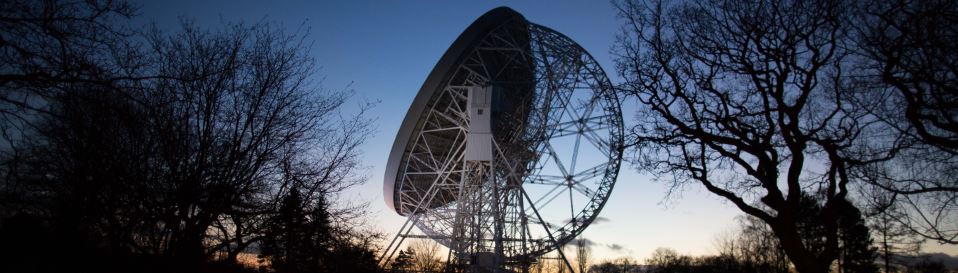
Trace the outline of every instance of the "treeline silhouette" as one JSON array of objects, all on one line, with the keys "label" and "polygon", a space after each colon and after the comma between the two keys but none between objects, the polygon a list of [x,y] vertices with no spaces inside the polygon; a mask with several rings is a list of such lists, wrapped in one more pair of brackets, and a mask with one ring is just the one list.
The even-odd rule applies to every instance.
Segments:
[{"label": "treeline silhouette", "polygon": [[[732,272],[779,273],[797,272],[773,231],[758,218],[747,215],[743,215],[737,218],[738,225],[733,232],[718,235],[713,246],[717,253],[713,255],[694,256],[681,254],[671,248],[657,248],[646,260],[641,262],[625,257],[600,262],[589,267],[589,273],[721,273]],[[919,273],[938,273],[953,272],[954,268],[949,268],[941,258],[950,256],[941,254],[935,259],[928,255],[920,254],[919,240],[895,245],[902,248],[887,255],[893,256],[887,259],[879,254],[882,248],[869,235],[882,233],[870,230],[868,226],[879,226],[877,222],[867,222],[854,206],[845,206],[839,242],[841,256],[829,267],[829,272],[845,273],[892,272]],[[802,238],[810,245],[823,246],[825,237],[820,232],[821,227],[817,226],[814,214],[822,209],[815,202],[808,200],[803,203],[804,211],[809,211],[799,225],[803,227]]]},{"label": "treeline silhouette", "polygon": [[308,52],[309,42],[302,33],[289,33],[271,24],[228,23],[216,29],[205,29],[185,20],[176,31],[130,26],[136,9],[124,1],[11,0],[0,5],[0,176],[0,272],[206,272],[229,271],[311,272],[378,272],[373,253],[379,234],[358,228],[366,207],[339,200],[336,193],[363,182],[358,147],[366,141],[371,129],[363,109],[346,113],[341,111],[351,92],[324,90],[316,79],[316,64]]},{"label": "treeline silhouette", "polygon": [[[732,232],[718,236],[715,241],[716,255],[697,256],[683,255],[670,248],[658,248],[642,264],[627,257],[603,262],[590,266],[588,272],[599,273],[658,273],[675,272],[698,273],[750,272],[761,273],[788,273],[797,271],[784,250],[782,244],[771,229],[759,219],[753,216],[744,215],[737,218],[737,228]],[[840,256],[829,272],[848,273],[878,273],[879,269],[877,262],[878,249],[874,244],[869,226],[858,209],[851,204],[844,204],[841,211],[839,233]],[[799,222],[801,239],[807,247],[822,249],[826,243],[827,238],[818,219],[823,211],[820,204],[809,195],[802,199]]]},{"label": "treeline silhouette", "polygon": [[439,244],[435,241],[431,240],[415,240],[408,245],[406,249],[399,251],[386,266],[387,271],[393,273],[420,273],[443,272],[457,272],[451,268],[447,268],[447,264],[441,256]]},{"label": "treeline silhouette", "polygon": [[[641,263],[629,258],[620,258],[593,265],[588,272],[593,273],[715,273],[724,273],[739,272],[743,273],[754,272],[794,272],[794,270],[773,269],[776,265],[765,263],[753,263],[723,254],[719,255],[694,256],[678,254],[673,249],[659,248],[654,252],[652,257]],[[948,268],[940,260],[920,259],[913,262],[903,264],[890,272],[917,273],[945,273],[954,271]],[[853,271],[839,271],[834,272],[855,272]]]}]

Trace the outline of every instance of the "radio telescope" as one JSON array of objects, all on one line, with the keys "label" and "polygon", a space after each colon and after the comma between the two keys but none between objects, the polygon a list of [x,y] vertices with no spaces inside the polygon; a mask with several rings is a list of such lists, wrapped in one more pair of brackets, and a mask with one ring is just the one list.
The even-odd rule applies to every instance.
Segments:
[{"label": "radio telescope", "polygon": [[[623,143],[623,125],[619,101],[607,76],[590,54],[563,34],[528,21],[513,9],[502,7],[487,12],[468,27],[453,43],[429,75],[413,102],[401,125],[389,156],[384,179],[385,204],[408,219],[380,258],[385,265],[406,238],[430,238],[449,248],[448,261],[451,269],[475,272],[523,272],[542,255],[554,251],[570,266],[561,249],[594,221],[608,198],[619,172]],[[422,235],[412,234],[415,226]]]}]

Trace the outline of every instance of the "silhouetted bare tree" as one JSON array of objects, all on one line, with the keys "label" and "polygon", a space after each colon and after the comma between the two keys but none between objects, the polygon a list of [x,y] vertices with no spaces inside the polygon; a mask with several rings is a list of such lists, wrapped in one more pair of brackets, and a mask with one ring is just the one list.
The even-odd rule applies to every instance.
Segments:
[{"label": "silhouetted bare tree", "polygon": [[584,273],[588,272],[592,257],[591,252],[591,241],[584,238],[579,238],[575,240],[576,254],[575,260],[578,273]]},{"label": "silhouetted bare tree", "polygon": [[[944,243],[956,243],[958,154],[955,149],[958,135],[956,76],[958,5],[951,1],[783,1],[718,1],[692,3],[623,1],[616,4],[626,23],[614,52],[618,55],[617,68],[626,80],[622,90],[638,98],[641,104],[633,141],[636,165],[673,181],[675,188],[694,181],[769,225],[800,272],[821,272],[836,256],[838,201],[847,199],[849,183],[864,182],[881,190],[864,192],[878,211],[893,206],[905,213],[897,221],[915,234]],[[796,209],[805,193],[821,201],[823,212],[818,219],[826,236],[823,251],[810,251],[796,237]]]},{"label": "silhouetted bare tree", "polygon": [[678,254],[675,250],[668,248],[657,248],[646,261],[646,265],[650,266],[650,272],[655,273],[684,272],[688,272],[692,271],[693,263],[692,257],[685,255]]},{"label": "silhouetted bare tree", "polygon": [[[6,181],[0,189],[0,209],[34,197],[15,193],[21,187],[11,182],[17,180],[28,149],[26,143],[52,110],[50,100],[62,99],[69,92],[95,93],[116,88],[120,81],[127,78],[125,70],[137,64],[128,52],[131,48],[126,39],[133,33],[120,24],[135,11],[132,7],[120,1],[27,1],[13,0],[0,3],[0,90],[0,161],[0,172]],[[7,207],[7,212],[28,209],[23,207]],[[81,94],[86,97],[94,94]]]},{"label": "silhouetted bare tree", "polygon": [[262,222],[246,215],[261,215],[278,207],[278,201],[294,186],[304,190],[303,200],[313,200],[319,194],[333,193],[360,181],[356,179],[358,144],[365,140],[365,124],[340,119],[337,111],[345,100],[346,93],[323,92],[309,81],[315,67],[299,36],[285,34],[267,25],[233,25],[222,31],[210,32],[186,24],[180,34],[169,36],[155,33],[149,38],[156,58],[155,74],[172,76],[147,82],[155,135],[162,144],[156,161],[164,171],[156,182],[170,193],[169,204],[161,214],[162,222],[182,224],[165,226],[165,250],[177,256],[203,257],[209,254],[204,243],[208,229],[224,217],[243,230],[239,232],[227,230],[228,237],[239,243],[248,243],[246,236],[254,236],[257,227],[244,221]]},{"label": "silhouetted bare tree", "polygon": [[958,243],[958,200],[958,117],[958,65],[958,31],[953,26],[958,23],[958,5],[952,1],[869,1],[859,21],[857,45],[866,70],[861,80],[871,86],[857,102],[859,107],[869,110],[884,126],[884,139],[890,139],[868,147],[868,152],[884,152],[890,159],[856,170],[858,176],[884,192],[873,192],[873,198],[881,200],[877,207],[896,206],[903,213],[899,223],[926,238],[952,244]]},{"label": "silhouetted bare tree", "polygon": [[[894,257],[906,255],[917,255],[924,240],[918,237],[906,226],[902,223],[901,219],[907,219],[908,216],[898,209],[898,206],[888,205],[883,205],[872,211],[867,219],[870,228],[873,232],[882,266],[883,272],[898,272],[901,265]],[[879,204],[888,204],[883,200],[877,200]],[[881,193],[876,196],[886,196]]]},{"label": "silhouetted bare tree", "polygon": [[[172,258],[186,267],[206,263],[216,254],[224,253],[229,262],[264,239],[269,221],[282,209],[305,212],[310,224],[328,226],[326,236],[308,244],[329,250],[329,268],[358,272],[378,270],[372,256],[378,235],[351,226],[364,217],[365,205],[352,205],[337,199],[340,191],[363,182],[359,148],[371,133],[365,105],[347,114],[343,107],[351,92],[323,90],[315,80],[315,65],[303,34],[289,34],[270,24],[230,24],[219,30],[205,30],[186,22],[180,31],[125,32],[122,19],[132,11],[124,2],[10,1],[0,4],[0,24],[4,24],[0,45],[5,62],[0,65],[0,105],[4,121],[3,182],[0,186],[0,220],[18,213],[39,217],[62,246],[62,258],[77,253],[124,260],[127,256]],[[282,202],[295,189],[299,202]]]},{"label": "silhouetted bare tree", "polygon": [[98,85],[102,88],[109,88],[119,80],[127,79],[124,69],[138,64],[127,54],[130,49],[126,39],[134,33],[117,22],[130,17],[135,10],[124,1],[34,1],[12,0],[0,4],[0,28],[3,34],[0,39],[0,117],[2,121],[3,141],[15,142],[20,140],[20,134],[30,129],[36,114],[48,112],[48,104],[44,101],[67,91],[77,91],[72,85],[81,84]]},{"label": "silhouetted bare tree", "polygon": [[[711,1],[702,2],[624,1],[616,4],[626,22],[615,50],[619,70],[625,80],[622,90],[638,99],[641,105],[631,141],[636,149],[635,165],[669,180],[676,189],[688,183],[697,183],[767,224],[779,239],[785,252],[799,272],[826,272],[839,253],[838,234],[839,204],[848,193],[849,171],[856,163],[847,159],[846,150],[855,143],[869,121],[866,112],[849,107],[845,89],[850,88],[842,76],[850,70],[843,62],[850,54],[846,48],[848,29],[845,20],[853,9],[850,3],[841,1]],[[822,208],[815,219],[825,242],[821,249],[812,249],[801,237],[802,199],[812,195]]]},{"label": "silhouetted bare tree", "polygon": [[862,53],[872,61],[877,78],[897,95],[885,98],[890,99],[903,108],[881,113],[901,131],[928,144],[946,150],[953,155],[958,151],[958,119],[954,116],[958,109],[958,68],[954,63],[958,58],[958,31],[953,26],[958,20],[958,5],[952,1],[917,1],[895,0],[895,1],[871,1],[864,14],[861,38]]},{"label": "silhouetted bare tree", "polygon": [[412,268],[415,272],[442,272],[444,265],[438,257],[440,249],[440,247],[438,243],[432,240],[416,240],[410,243],[409,250],[407,254],[411,256]]},{"label": "silhouetted bare tree", "polygon": [[791,265],[773,231],[761,220],[752,216],[745,215],[737,217],[738,226],[736,231],[725,238],[721,238],[719,242],[719,256],[729,258],[734,261],[739,271],[746,272],[788,272]]}]

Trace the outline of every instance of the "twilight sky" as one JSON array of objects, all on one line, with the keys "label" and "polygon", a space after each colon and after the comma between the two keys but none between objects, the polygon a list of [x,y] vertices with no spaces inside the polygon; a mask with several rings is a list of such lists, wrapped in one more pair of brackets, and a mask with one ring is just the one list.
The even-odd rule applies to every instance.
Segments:
[{"label": "twilight sky", "polygon": [[[221,0],[211,1],[160,0],[136,2],[141,8],[136,23],[142,25],[153,21],[162,29],[176,29],[180,17],[192,19],[200,26],[220,27],[222,22],[274,22],[294,31],[302,26],[309,30],[309,39],[315,42],[311,52],[322,68],[315,77],[328,89],[337,90],[349,87],[357,93],[349,107],[358,105],[363,101],[381,101],[371,113],[376,120],[377,133],[363,149],[369,182],[346,193],[349,199],[371,202],[372,218],[369,222],[392,238],[404,219],[385,207],[382,194],[382,178],[388,154],[399,126],[412,100],[430,71],[454,39],[473,21],[488,10],[500,6],[508,6],[523,14],[527,19],[565,34],[591,53],[609,75],[613,83],[622,82],[616,73],[609,50],[613,43],[620,24],[610,3],[603,1],[320,1],[295,0],[285,1]],[[597,221],[585,231],[585,237],[597,243],[592,252],[596,260],[629,255],[643,261],[656,247],[669,247],[685,254],[700,255],[713,253],[715,237],[734,229],[734,217],[741,214],[734,206],[709,194],[701,187],[689,186],[679,195],[666,200],[666,183],[653,181],[648,177],[637,173],[632,166],[624,163],[618,180],[609,200],[600,215],[605,221]],[[929,244],[924,251],[958,254],[958,247]],[[627,127],[635,114],[628,102],[623,109]]]}]

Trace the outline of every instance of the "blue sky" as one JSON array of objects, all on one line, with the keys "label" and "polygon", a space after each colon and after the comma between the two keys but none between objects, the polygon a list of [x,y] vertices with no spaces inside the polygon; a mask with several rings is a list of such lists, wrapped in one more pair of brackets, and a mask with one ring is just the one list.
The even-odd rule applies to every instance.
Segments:
[{"label": "blue sky", "polygon": [[[310,31],[309,39],[315,42],[312,53],[322,68],[316,76],[326,89],[352,88],[356,93],[354,106],[364,101],[382,101],[371,113],[376,120],[377,133],[363,149],[369,182],[346,193],[348,198],[370,202],[373,213],[369,222],[392,237],[404,219],[386,208],[382,196],[382,178],[387,156],[398,128],[412,100],[432,68],[455,38],[474,20],[487,11],[498,6],[508,6],[520,12],[529,20],[563,33],[588,50],[606,71],[614,83],[619,82],[609,50],[615,39],[620,23],[611,4],[604,1],[295,1],[255,1],[251,0],[211,1],[163,0],[137,3],[141,8],[137,23],[155,22],[162,28],[172,29],[176,27],[180,17],[192,19],[201,26],[217,27],[222,22],[274,22],[293,30],[305,25]],[[593,251],[597,260],[626,256],[642,260],[658,247],[670,247],[681,253],[697,255],[713,253],[715,237],[734,228],[734,217],[741,214],[731,205],[695,186],[689,186],[679,195],[665,200],[666,186],[638,173],[630,166],[624,165],[607,205],[599,215],[609,221],[599,221],[585,231],[585,236],[598,244]],[[942,248],[935,244],[927,247],[925,251],[943,251],[953,254],[958,253],[957,247]],[[622,110],[628,125],[634,114],[628,105]],[[614,244],[622,247],[618,252],[606,246]]]}]

